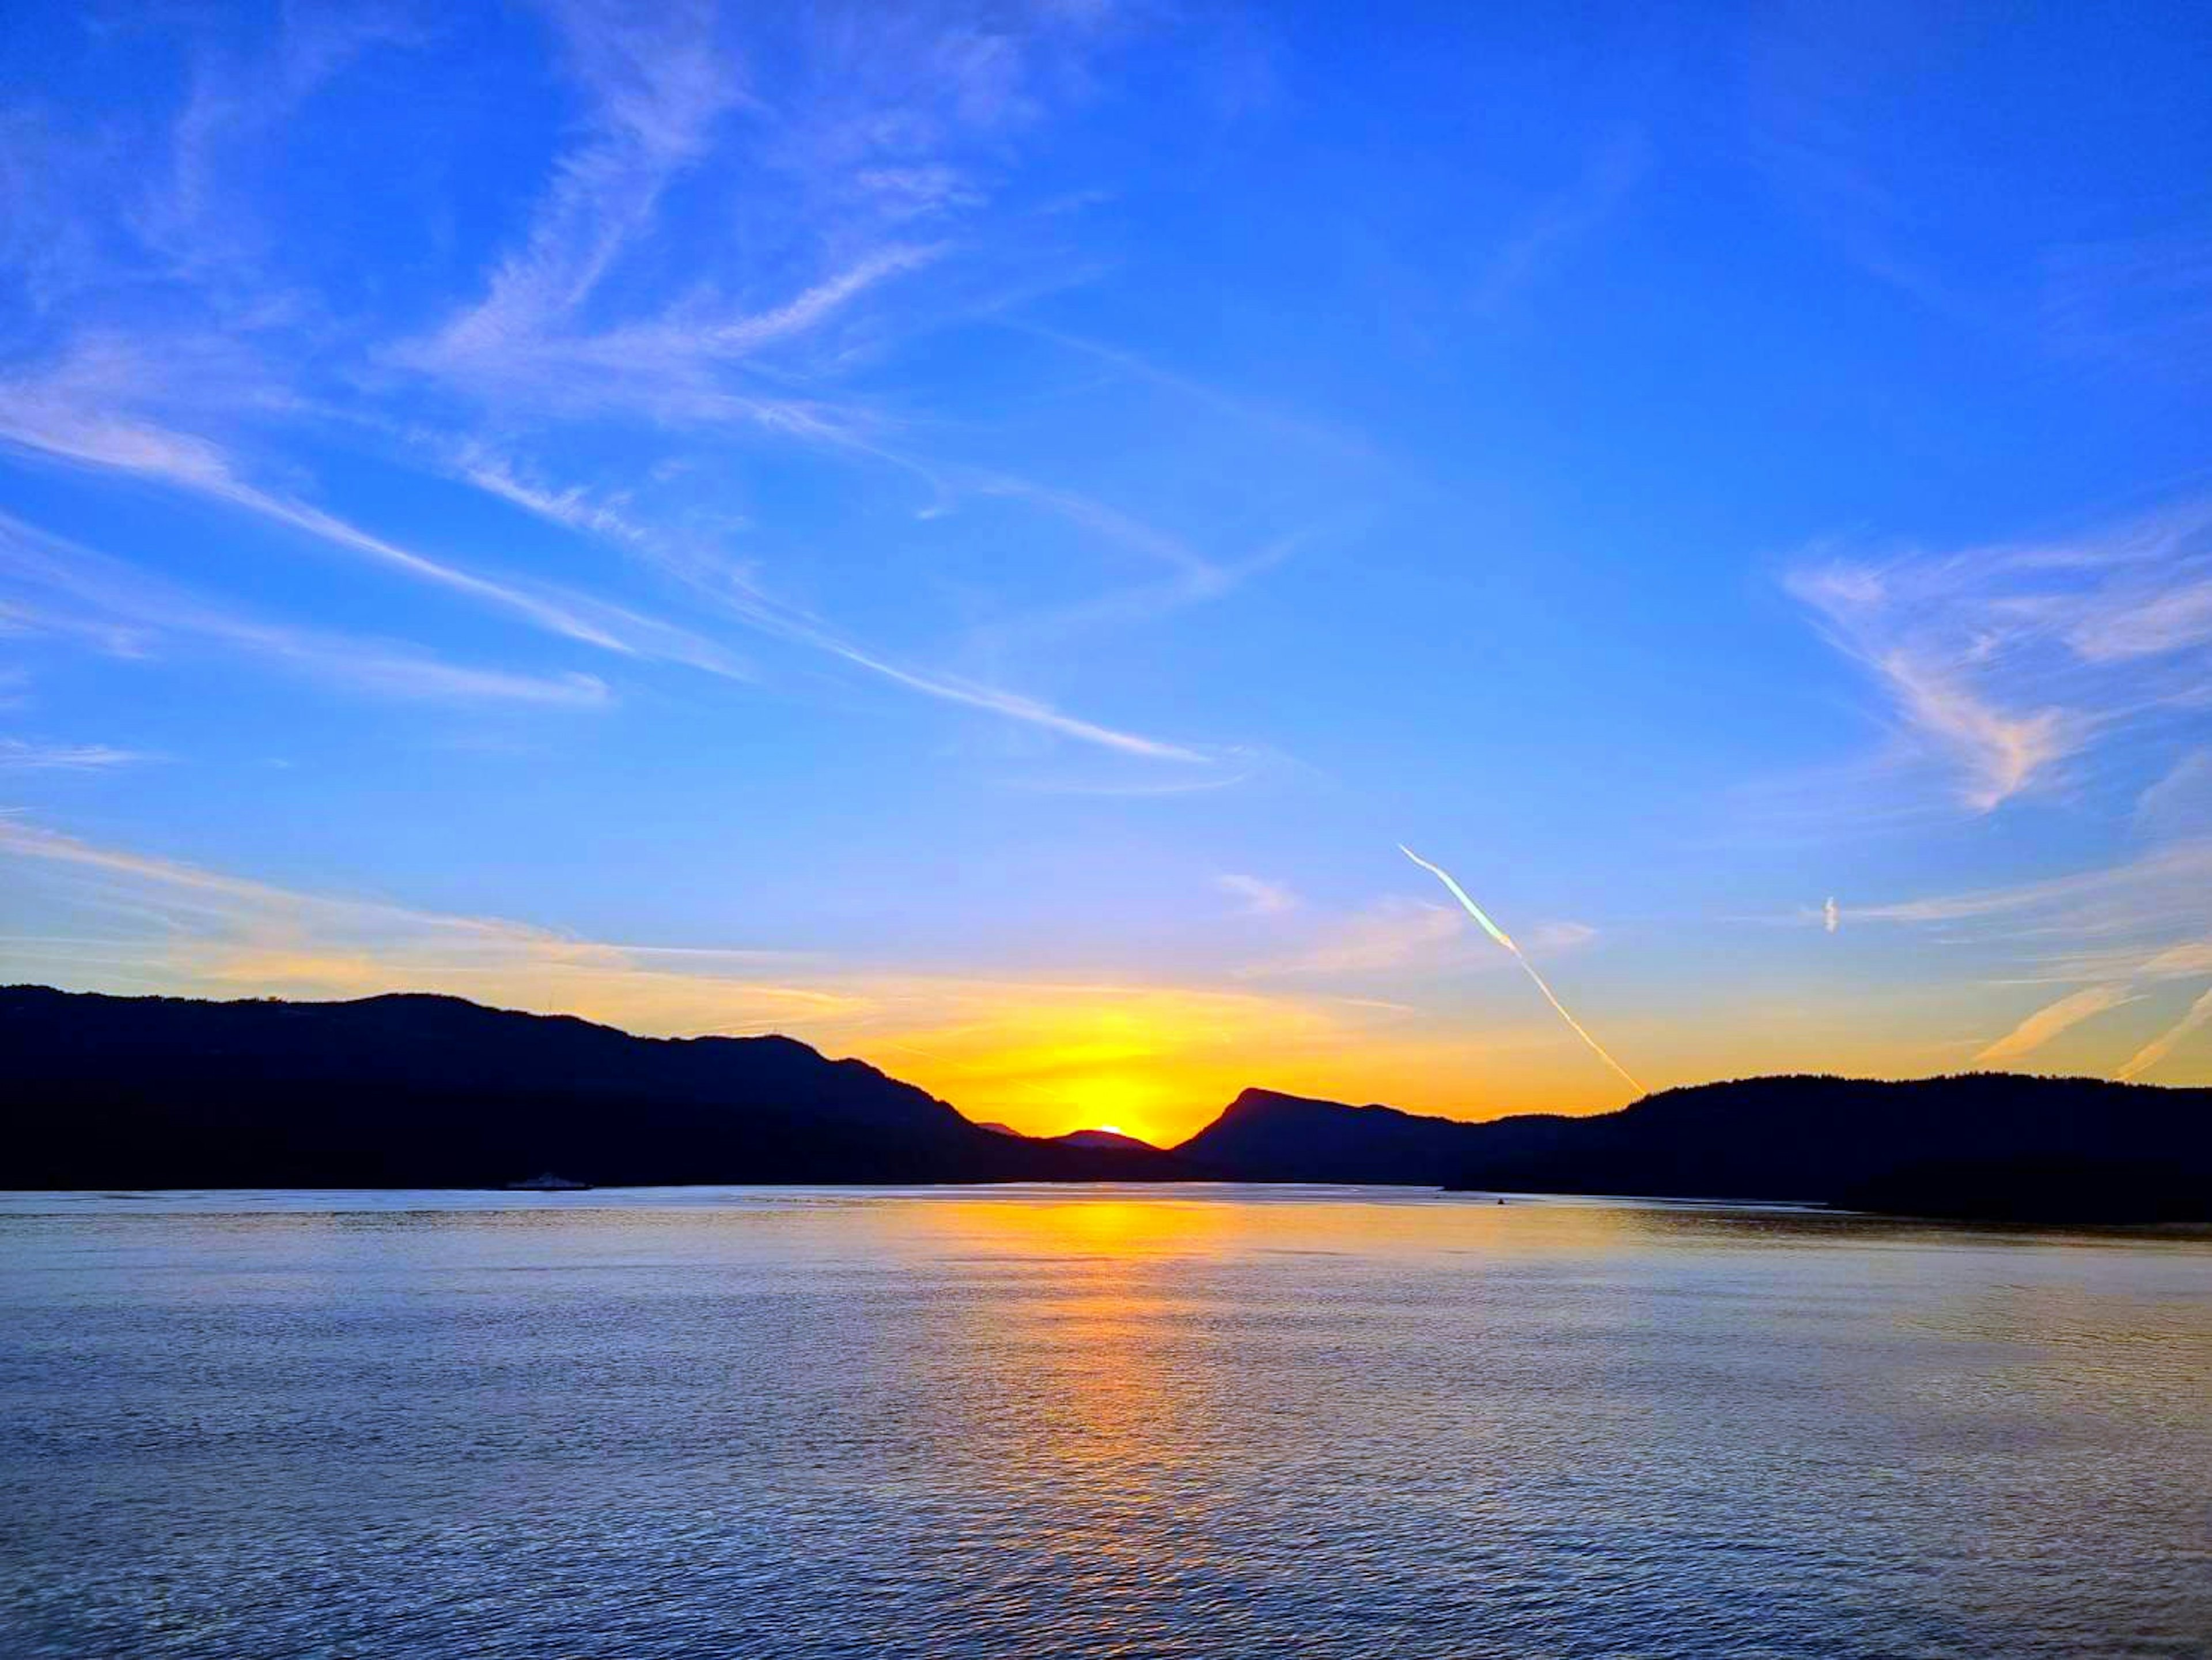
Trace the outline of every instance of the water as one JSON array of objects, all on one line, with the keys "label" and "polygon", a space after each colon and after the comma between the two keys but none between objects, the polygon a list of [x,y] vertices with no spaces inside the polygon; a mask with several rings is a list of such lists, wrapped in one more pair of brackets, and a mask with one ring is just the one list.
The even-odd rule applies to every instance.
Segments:
[{"label": "water", "polygon": [[558,1195],[0,1195],[0,1651],[9,1656],[1389,1656],[1394,1657],[2212,1655],[2212,1242],[1919,1228],[1808,1213],[1300,1189],[816,1191],[732,1189]]}]

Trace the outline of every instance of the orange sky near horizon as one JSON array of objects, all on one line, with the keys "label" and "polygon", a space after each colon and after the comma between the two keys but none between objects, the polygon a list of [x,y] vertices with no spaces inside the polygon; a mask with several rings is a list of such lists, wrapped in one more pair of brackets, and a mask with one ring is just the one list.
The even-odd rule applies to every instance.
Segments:
[{"label": "orange sky near horizon", "polygon": [[[1475,1121],[1530,1110],[1585,1115],[1625,1106],[1634,1092],[1560,1022],[1504,954],[1444,910],[1408,910],[1385,954],[1372,927],[1333,939],[1330,958],[1212,970],[1194,961],[1177,981],[891,968],[811,953],[602,944],[523,923],[290,889],[0,820],[0,849],[71,925],[10,942],[8,977],[116,993],[340,999],[392,992],[440,992],[531,1012],[573,1014],[649,1037],[785,1033],[835,1057],[854,1056],[948,1101],[969,1117],[1042,1135],[1105,1126],[1162,1146],[1187,1139],[1249,1086]],[[1914,1077],[1984,1066],[2106,1076],[2172,1028],[2175,993],[2052,999],[2051,988],[1954,978],[1798,987],[1768,976],[1705,970],[1627,983],[1586,930],[1553,934],[1544,961],[1563,998],[1649,1089],[1779,1071]],[[2153,1080],[2180,1084],[2205,1077],[2203,1047],[2182,1044]]]},{"label": "orange sky near horizon", "polygon": [[[1527,1112],[1600,1113],[1626,1105],[1634,1095],[1544,1008],[1526,1009],[1516,981],[1504,981],[1463,1013],[1334,1007],[1330,999],[1190,988],[883,977],[852,980],[841,992],[767,986],[610,965],[581,951],[527,969],[274,952],[161,964],[165,993],[222,998],[267,994],[320,1000],[403,991],[441,992],[535,1013],[570,1013],[647,1036],[752,1035],[772,1031],[805,1041],[832,1058],[855,1057],[949,1102],[968,1117],[1040,1136],[1104,1127],[1169,1146],[1199,1131],[1248,1086],[1474,1121]],[[1611,1024],[1607,1038],[1652,1090],[1762,1072],[1831,1071],[1863,1075],[1911,1076],[1967,1069],[1972,1052],[1957,1041],[1920,1037],[1964,1011],[1942,998],[1899,994],[1893,1009],[1845,1015],[1741,998],[1700,1019],[1663,1009]],[[2021,1069],[2092,1073],[2106,1070],[2101,1051],[2066,1033]],[[100,976],[48,976],[74,988],[140,992],[146,984],[98,983]],[[764,1018],[732,1019],[732,1005]]]},{"label": "orange sky near horizon", "polygon": [[558,3],[15,6],[0,32],[0,980],[131,995],[325,1000],[432,992],[661,1037],[788,1036],[1027,1134],[1103,1127],[1173,1146],[1251,1087],[1471,1120],[1615,1110],[1650,1090],[1784,1072],[1904,1078],[1993,1069],[2212,1084],[2212,126],[2202,79],[2212,8],[1422,8],[1364,31],[1322,5]]}]

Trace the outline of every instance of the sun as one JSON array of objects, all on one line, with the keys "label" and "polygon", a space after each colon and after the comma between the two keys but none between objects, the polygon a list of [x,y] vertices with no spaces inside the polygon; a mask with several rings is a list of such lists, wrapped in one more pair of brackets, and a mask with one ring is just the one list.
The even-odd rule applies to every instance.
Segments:
[{"label": "sun", "polygon": [[1141,1140],[1151,1140],[1155,1104],[1165,1098],[1160,1081],[1128,1071],[1116,1071],[1055,1079],[1053,1087],[1054,1114],[1068,1129],[1096,1129]]}]

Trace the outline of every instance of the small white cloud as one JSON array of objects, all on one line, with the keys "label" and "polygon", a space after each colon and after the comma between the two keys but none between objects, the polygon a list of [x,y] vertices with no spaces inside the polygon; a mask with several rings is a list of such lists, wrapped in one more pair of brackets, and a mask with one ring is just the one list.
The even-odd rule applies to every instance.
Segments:
[{"label": "small white cloud", "polygon": [[1832,895],[1825,901],[1822,911],[1825,931],[1832,934],[1838,931],[1841,914],[1838,902]]},{"label": "small white cloud", "polygon": [[1216,885],[1241,902],[1243,914],[1255,916],[1282,915],[1297,908],[1300,900],[1288,886],[1249,875],[1229,873],[1216,877]]},{"label": "small white cloud", "polygon": [[58,770],[83,771],[103,770],[153,759],[149,755],[101,745],[39,745],[12,738],[0,739],[0,770]]},{"label": "small white cloud", "polygon": [[1327,925],[1309,949],[1285,959],[1255,965],[1242,971],[1245,978],[1307,975],[1361,975],[1436,963],[1470,924],[1458,908],[1392,898]]}]

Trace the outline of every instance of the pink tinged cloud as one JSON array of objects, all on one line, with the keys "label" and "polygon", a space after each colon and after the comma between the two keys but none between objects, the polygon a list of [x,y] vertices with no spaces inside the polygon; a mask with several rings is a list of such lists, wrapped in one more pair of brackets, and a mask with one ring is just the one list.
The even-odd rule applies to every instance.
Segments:
[{"label": "pink tinged cloud", "polygon": [[1902,653],[1891,653],[1876,663],[1909,719],[1952,753],[1966,774],[1960,797],[1973,810],[1985,813],[2026,789],[2041,774],[2078,746],[2079,738],[2061,710],[2047,709],[2027,715],[2009,715]]},{"label": "pink tinged cloud", "polygon": [[1243,914],[1249,915],[1276,915],[1297,909],[1297,897],[1286,885],[1249,875],[1231,873],[1217,877],[1216,885],[1224,891],[1239,901]]}]

